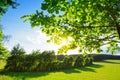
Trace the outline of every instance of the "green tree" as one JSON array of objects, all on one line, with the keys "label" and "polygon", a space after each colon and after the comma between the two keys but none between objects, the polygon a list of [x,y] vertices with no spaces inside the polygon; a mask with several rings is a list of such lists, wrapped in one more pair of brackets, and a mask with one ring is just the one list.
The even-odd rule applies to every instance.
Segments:
[{"label": "green tree", "polygon": [[5,59],[9,56],[9,52],[6,48],[1,45],[0,46],[0,59]]},{"label": "green tree", "polygon": [[9,55],[9,51],[4,47],[3,42],[5,37],[2,31],[1,25],[0,27],[0,59],[6,59]]},{"label": "green tree", "polygon": [[20,47],[20,44],[16,44],[18,45],[14,46],[10,53],[11,55],[15,56],[20,55],[24,55],[26,53],[24,49]]},{"label": "green tree", "polygon": [[2,27],[0,25],[0,59],[6,59],[9,55],[9,51],[4,47],[3,42],[5,37],[2,31]]},{"label": "green tree", "polygon": [[[13,7],[11,8],[16,8],[19,4],[15,1],[17,0],[0,0],[0,23],[1,21],[1,17],[4,16],[2,15],[6,13],[8,8],[11,6]],[[10,37],[5,35],[4,35],[2,30],[2,26],[0,24],[0,58],[4,58],[8,56],[8,52],[10,52],[4,47],[3,43],[4,39],[7,40],[5,39]]]},{"label": "green tree", "polygon": [[120,44],[119,46],[120,40],[120,0],[44,0],[41,7],[42,11],[36,11],[36,14],[26,15],[22,17],[24,20],[25,21],[29,20],[32,27],[39,26],[42,32],[46,33],[49,37],[50,35],[50,41],[55,42],[53,43],[61,44],[63,40],[66,40],[67,43],[60,48],[58,52],[61,53],[66,52],[70,49],[73,49],[78,48],[80,52],[82,52],[84,53],[96,51],[98,53],[100,53],[102,51],[101,47],[107,45],[106,51],[110,51],[113,55],[114,54],[116,50],[120,50]]}]

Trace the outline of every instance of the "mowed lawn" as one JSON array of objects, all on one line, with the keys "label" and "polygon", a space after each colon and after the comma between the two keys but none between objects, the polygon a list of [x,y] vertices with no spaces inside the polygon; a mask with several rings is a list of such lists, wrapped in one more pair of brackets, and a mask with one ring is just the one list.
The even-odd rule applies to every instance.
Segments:
[{"label": "mowed lawn", "polygon": [[[23,72],[25,73],[21,72],[16,72],[18,73],[12,72],[0,72],[0,80],[120,80],[120,60],[106,60],[102,62],[94,62],[94,64],[88,67],[82,68],[77,68],[66,70],[57,71],[51,72]],[[1,61],[0,65],[3,65],[2,64],[2,63]],[[1,66],[0,67],[3,67]]]}]

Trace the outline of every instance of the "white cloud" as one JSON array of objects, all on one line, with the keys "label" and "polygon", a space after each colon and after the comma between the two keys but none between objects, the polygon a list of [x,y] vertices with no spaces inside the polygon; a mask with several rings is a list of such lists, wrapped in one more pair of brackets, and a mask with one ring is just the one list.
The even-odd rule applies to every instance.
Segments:
[{"label": "white cloud", "polygon": [[[35,30],[31,35],[27,35],[26,38],[29,43],[29,45],[32,45],[32,49],[37,50],[35,49],[40,49],[41,51],[48,50],[52,50],[57,51],[59,46],[56,45],[52,43],[47,43],[47,40],[50,38],[48,37],[39,30]],[[31,50],[29,49],[27,48],[27,50]],[[30,47],[29,46],[29,48],[30,48]]]},{"label": "white cloud", "polygon": [[33,44],[40,44],[45,43],[48,38],[44,35],[46,34],[44,34],[39,30],[40,31],[37,30],[35,31],[31,34],[26,36],[27,40]]}]

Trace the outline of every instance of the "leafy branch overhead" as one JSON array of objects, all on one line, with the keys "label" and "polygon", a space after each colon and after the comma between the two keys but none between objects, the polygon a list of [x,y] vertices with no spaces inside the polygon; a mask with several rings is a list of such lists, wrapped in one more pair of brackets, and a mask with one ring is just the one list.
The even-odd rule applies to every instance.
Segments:
[{"label": "leafy branch overhead", "polygon": [[66,52],[70,49],[73,49],[78,48],[80,52],[84,52],[84,53],[96,51],[98,53],[102,51],[101,48],[103,46],[107,45],[106,51],[113,53],[111,54],[115,53],[116,50],[120,50],[120,45],[119,47],[120,39],[120,0],[44,0],[41,7],[42,11],[36,11],[36,14],[26,15],[22,17],[24,20],[25,21],[29,20],[31,24],[32,27],[39,26],[41,30],[49,36],[51,37],[50,41],[55,42],[53,43],[61,44],[63,40],[66,40],[66,44],[61,47],[58,52],[61,53]]},{"label": "leafy branch overhead", "polygon": [[8,8],[8,7],[12,6],[12,8],[16,8],[19,4],[15,1],[17,0],[0,0],[0,16],[2,16],[5,12],[6,14],[6,12]]}]

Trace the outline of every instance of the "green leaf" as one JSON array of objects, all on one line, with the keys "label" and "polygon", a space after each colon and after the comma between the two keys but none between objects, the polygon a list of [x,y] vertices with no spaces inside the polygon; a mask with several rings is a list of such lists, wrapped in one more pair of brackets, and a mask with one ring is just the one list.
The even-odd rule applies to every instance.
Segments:
[{"label": "green leaf", "polygon": [[42,10],[46,10],[48,8],[48,4],[42,3],[42,7],[41,8]]}]

